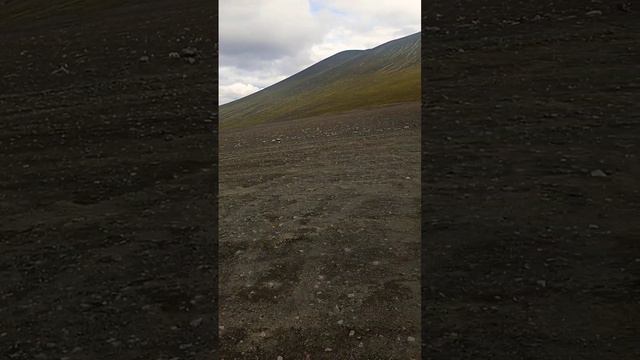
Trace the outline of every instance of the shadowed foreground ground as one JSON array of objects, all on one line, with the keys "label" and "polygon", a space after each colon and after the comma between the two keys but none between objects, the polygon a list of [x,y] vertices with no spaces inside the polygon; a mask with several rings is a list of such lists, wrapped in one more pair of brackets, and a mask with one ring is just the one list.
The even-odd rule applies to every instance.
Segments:
[{"label": "shadowed foreground ground", "polygon": [[423,195],[426,290],[424,296],[425,354],[432,359],[636,359],[640,357],[640,242],[640,196],[638,184],[640,177],[640,110],[638,103],[640,84],[637,11],[613,2],[577,1],[483,1],[428,2],[425,35],[429,46],[423,46],[426,78],[423,135],[424,146]]},{"label": "shadowed foreground ground", "polygon": [[[213,124],[209,111],[213,108],[216,94],[214,43],[210,29],[216,21],[210,1],[192,1],[184,8],[172,1],[147,1],[94,13],[62,16],[35,23],[27,21],[2,27],[0,69],[0,253],[0,357],[10,359],[210,359],[214,354],[215,330],[215,223],[216,209],[213,183],[216,177]],[[182,59],[170,59],[168,53],[192,46],[202,51],[193,65]],[[149,56],[149,62],[139,61],[142,56]]]}]

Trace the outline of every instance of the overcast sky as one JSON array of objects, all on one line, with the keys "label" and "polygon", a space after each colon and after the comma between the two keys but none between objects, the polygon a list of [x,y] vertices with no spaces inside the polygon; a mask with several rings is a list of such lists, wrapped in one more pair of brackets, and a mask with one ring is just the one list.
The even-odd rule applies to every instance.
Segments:
[{"label": "overcast sky", "polygon": [[288,77],[321,60],[343,50],[370,48],[391,40],[420,31],[420,1],[416,0],[221,0],[219,4],[220,25],[219,34],[220,64],[219,75],[220,87],[219,103],[223,104],[248,95]]}]

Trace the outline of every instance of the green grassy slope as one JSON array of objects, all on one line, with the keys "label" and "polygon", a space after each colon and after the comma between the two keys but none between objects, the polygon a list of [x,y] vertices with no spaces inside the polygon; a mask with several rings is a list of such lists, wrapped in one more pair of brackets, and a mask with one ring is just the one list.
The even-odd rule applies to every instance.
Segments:
[{"label": "green grassy slope", "polygon": [[410,101],[420,101],[420,34],[419,33],[389,42],[372,49],[359,51],[355,50],[341,52],[318,63],[278,83],[246,97],[220,107],[220,118],[222,127],[235,127],[343,111],[363,107]]}]

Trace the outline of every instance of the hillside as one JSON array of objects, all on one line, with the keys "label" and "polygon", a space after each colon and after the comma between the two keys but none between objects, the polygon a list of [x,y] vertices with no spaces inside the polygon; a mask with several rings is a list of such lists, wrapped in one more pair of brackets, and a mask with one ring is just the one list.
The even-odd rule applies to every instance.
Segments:
[{"label": "hillside", "polygon": [[402,102],[418,101],[420,97],[420,33],[416,33],[367,50],[349,50],[338,53],[276,84],[243,98],[220,107],[220,120],[223,127],[234,127],[342,111],[356,108]]}]

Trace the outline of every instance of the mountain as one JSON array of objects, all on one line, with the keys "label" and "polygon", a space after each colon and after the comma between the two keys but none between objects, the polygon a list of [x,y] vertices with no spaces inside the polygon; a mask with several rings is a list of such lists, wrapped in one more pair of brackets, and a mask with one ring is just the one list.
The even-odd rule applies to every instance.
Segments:
[{"label": "mountain", "polygon": [[343,111],[363,107],[420,100],[421,88],[421,63],[420,59],[421,39],[420,32],[391,41],[368,50],[350,50],[341,52],[319,62],[288,78],[248,96],[220,106],[220,119],[222,127],[236,127]]}]

